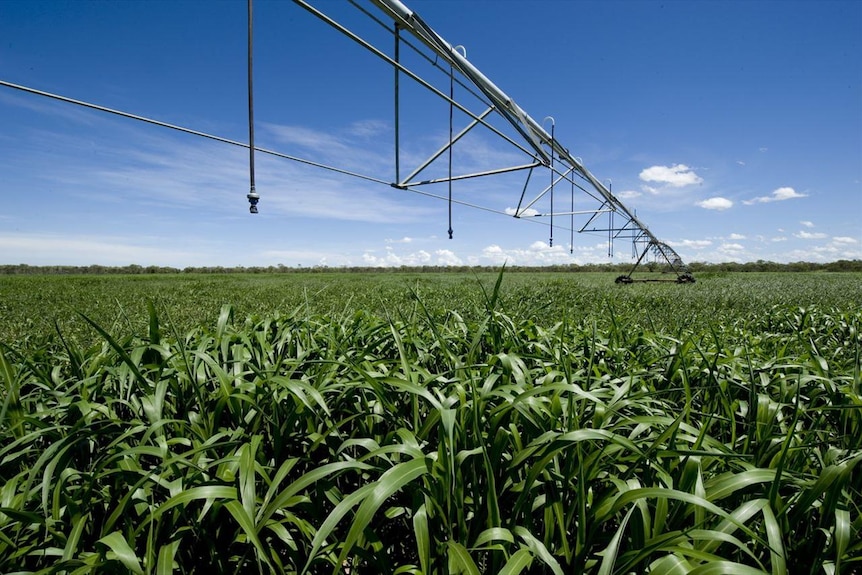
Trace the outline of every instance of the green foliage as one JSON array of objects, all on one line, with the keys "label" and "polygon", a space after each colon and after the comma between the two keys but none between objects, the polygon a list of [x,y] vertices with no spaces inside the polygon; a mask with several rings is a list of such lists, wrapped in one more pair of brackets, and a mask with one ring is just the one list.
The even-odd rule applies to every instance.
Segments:
[{"label": "green foliage", "polygon": [[[691,285],[598,286],[608,275],[574,284],[558,277],[465,276],[348,278],[335,275],[297,283],[235,277],[218,284],[163,277],[112,284],[120,317],[97,304],[112,289],[88,277],[89,303],[70,316],[56,303],[54,331],[8,322],[0,346],[0,572],[8,573],[436,573],[855,573],[862,567],[862,368],[858,285],[808,274],[785,281],[769,275]],[[51,308],[52,279],[26,284]],[[156,303],[133,305],[145,290],[159,291]],[[74,308],[78,282],[63,283]]]}]

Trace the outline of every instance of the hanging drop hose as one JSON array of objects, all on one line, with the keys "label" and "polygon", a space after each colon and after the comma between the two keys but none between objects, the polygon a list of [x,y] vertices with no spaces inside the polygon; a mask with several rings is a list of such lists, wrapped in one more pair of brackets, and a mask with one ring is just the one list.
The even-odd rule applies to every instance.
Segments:
[{"label": "hanging drop hose", "polygon": [[448,158],[448,238],[453,240],[452,215],[452,181],[453,133],[453,112],[454,90],[454,81],[453,68],[450,64],[450,83],[449,106],[449,135]]},{"label": "hanging drop hose", "polygon": [[550,119],[551,121],[550,164],[549,162],[550,172],[550,230],[549,247],[553,247],[554,213],[554,186],[555,182],[554,167],[555,134],[554,136],[555,126],[555,119],[551,116],[546,116],[543,121]]},{"label": "hanging drop hose", "polygon": [[255,175],[254,154],[255,150],[254,137],[253,89],[253,19],[252,0],[248,0],[248,106],[249,128],[249,162],[250,190],[247,196],[249,203],[249,212],[253,214],[258,214],[258,208],[259,196],[256,192],[255,183]]},{"label": "hanging drop hose", "polygon": [[574,232],[574,223],[575,191],[574,176],[574,172],[572,172],[571,179],[571,212],[570,219],[571,217],[570,226],[570,254],[573,254]]},{"label": "hanging drop hose", "polygon": [[550,232],[549,247],[553,247],[554,215],[554,183],[555,179],[554,174],[554,157],[553,153],[554,141],[554,126],[552,123],[551,134],[551,151],[550,174],[551,179],[550,200]]}]

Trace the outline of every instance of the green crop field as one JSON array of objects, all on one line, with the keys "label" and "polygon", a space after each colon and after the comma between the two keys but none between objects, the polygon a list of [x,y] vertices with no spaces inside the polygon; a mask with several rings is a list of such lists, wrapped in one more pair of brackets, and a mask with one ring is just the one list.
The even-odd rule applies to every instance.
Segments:
[{"label": "green crop field", "polygon": [[715,273],[698,275],[698,283],[615,285],[611,273],[357,273],[317,271],[303,273],[206,275],[0,276],[0,573],[189,573],[662,574],[862,574],[862,273]]}]

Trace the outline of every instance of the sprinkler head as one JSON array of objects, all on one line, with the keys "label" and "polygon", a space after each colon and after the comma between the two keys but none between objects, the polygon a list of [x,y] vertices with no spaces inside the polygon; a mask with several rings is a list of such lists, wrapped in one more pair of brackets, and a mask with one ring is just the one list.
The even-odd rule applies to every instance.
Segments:
[{"label": "sprinkler head", "polygon": [[250,206],[249,205],[249,210],[251,214],[258,214],[258,209],[257,205],[259,201],[259,195],[255,191],[253,187],[248,195],[247,193],[247,198],[249,202]]}]

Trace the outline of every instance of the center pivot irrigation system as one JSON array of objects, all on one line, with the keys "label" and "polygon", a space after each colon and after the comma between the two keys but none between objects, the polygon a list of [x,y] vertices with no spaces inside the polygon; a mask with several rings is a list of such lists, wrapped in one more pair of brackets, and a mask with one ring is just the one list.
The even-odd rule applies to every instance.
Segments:
[{"label": "center pivot irrigation system", "polygon": [[[572,252],[575,233],[597,235],[607,239],[608,256],[613,257],[614,243],[619,240],[630,241],[634,266],[616,279],[617,283],[669,281],[679,283],[692,283],[696,280],[674,249],[657,238],[637,216],[612,193],[610,184],[606,185],[585,168],[580,158],[575,157],[555,137],[555,119],[550,115],[538,123],[467,59],[465,47],[451,45],[432,29],[420,16],[398,0],[351,0],[336,3],[318,2],[329,13],[349,6],[371,20],[378,33],[362,36],[306,0],[293,0],[297,5],[368,51],[393,69],[394,137],[394,181],[363,174],[258,147],[254,144],[253,63],[253,23],[252,0],[248,0],[248,106],[249,140],[248,144],[0,80],[0,85],[243,147],[249,150],[250,191],[247,195],[251,213],[257,213],[261,198],[255,187],[255,152],[268,154],[446,201],[449,207],[449,238],[453,238],[452,209],[454,204],[545,224],[550,228],[549,246],[553,246],[555,229],[569,232]],[[448,137],[435,152],[408,171],[402,169],[407,157],[402,153],[404,130],[402,116],[406,115],[405,97],[409,97],[401,80],[406,78],[448,105]],[[453,153],[477,130],[499,137],[524,156],[520,164],[457,174],[453,172]],[[505,210],[455,198],[452,183],[496,177],[511,177],[518,173],[525,174],[516,209]],[[652,271],[658,266],[664,275],[634,278],[633,273],[643,264]],[[571,193],[570,209],[560,210],[561,201],[554,199],[564,190]],[[530,182],[536,169],[548,171],[547,185]],[[447,186],[447,195],[426,191],[432,186]],[[423,63],[429,71],[418,72],[415,62]],[[455,131],[455,116],[464,123]]]}]

